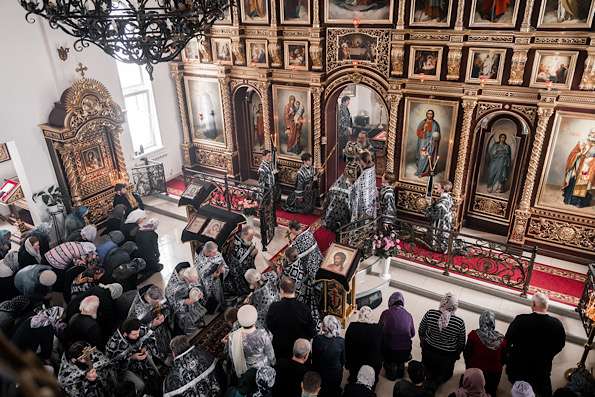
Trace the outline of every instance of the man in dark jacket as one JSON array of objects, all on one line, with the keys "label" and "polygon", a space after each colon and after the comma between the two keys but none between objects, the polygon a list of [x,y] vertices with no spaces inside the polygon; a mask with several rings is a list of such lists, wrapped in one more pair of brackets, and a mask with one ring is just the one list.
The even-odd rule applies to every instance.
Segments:
[{"label": "man in dark jacket", "polygon": [[272,342],[275,353],[277,359],[292,357],[294,342],[300,338],[311,340],[315,333],[315,325],[312,318],[310,309],[304,303],[300,302],[296,299],[295,288],[295,282],[290,277],[282,277],[280,283],[280,294],[281,300],[272,304],[269,308],[266,319],[266,326],[273,336]]},{"label": "man in dark jacket", "polygon": [[553,358],[561,351],[565,344],[566,334],[561,322],[548,314],[548,297],[541,293],[536,293],[532,299],[532,314],[519,314],[509,326],[506,336],[508,347],[508,353],[506,369],[508,377],[511,383],[522,380],[530,383],[536,395],[543,397],[548,397],[552,395],[552,388],[550,378]]},{"label": "man in dark jacket", "polygon": [[413,360],[408,363],[407,370],[409,376],[409,380],[403,379],[400,380],[395,383],[393,391],[393,397],[434,397],[434,389],[426,383],[424,367],[422,363],[418,361]]},{"label": "man in dark jacket", "polygon": [[290,359],[285,358],[279,359],[275,367],[276,373],[276,380],[273,389],[273,397],[301,397],[301,384],[305,374],[311,367],[307,364],[311,350],[311,345],[309,341],[305,339],[297,339],[294,344],[293,349],[293,357]]},{"label": "man in dark jacket", "polygon": [[163,267],[159,262],[160,254],[158,244],[158,237],[156,230],[159,222],[155,219],[148,219],[141,221],[135,239],[138,249],[137,256],[145,260],[146,264],[146,267],[143,272],[143,277],[145,279],[157,272],[161,271]]}]

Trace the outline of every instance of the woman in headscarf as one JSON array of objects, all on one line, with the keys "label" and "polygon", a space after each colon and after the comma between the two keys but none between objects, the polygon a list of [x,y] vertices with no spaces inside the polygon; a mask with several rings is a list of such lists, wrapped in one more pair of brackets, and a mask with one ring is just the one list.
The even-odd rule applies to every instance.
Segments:
[{"label": "woman in headscarf", "polygon": [[19,250],[18,259],[20,269],[30,265],[41,264],[42,259],[42,255],[40,251],[40,242],[38,238],[34,236],[29,236],[22,244]]},{"label": "woman in headscarf", "polygon": [[1,230],[0,231],[0,259],[3,259],[8,252],[10,251],[11,247],[11,232],[8,230],[3,229]]},{"label": "woman in headscarf", "polygon": [[122,204],[117,204],[113,209],[108,217],[105,224],[105,228],[102,233],[102,235],[108,234],[113,231],[121,231],[122,227],[126,213],[126,206]]},{"label": "woman in headscarf", "polygon": [[47,222],[42,222],[34,228],[30,230],[26,237],[34,236],[38,239],[40,247],[39,251],[42,257],[45,253],[49,251],[50,247],[50,233],[52,229],[51,223]]},{"label": "woman in headscarf", "polygon": [[422,350],[422,361],[426,369],[428,378],[438,386],[445,382],[452,377],[455,363],[458,359],[465,346],[466,334],[464,321],[454,314],[458,307],[458,302],[452,293],[448,292],[442,297],[438,310],[434,309],[427,311],[422,320],[419,327],[419,334]]},{"label": "woman in headscarf", "polygon": [[14,284],[14,278],[19,269],[18,256],[18,251],[9,251],[0,261],[0,302],[3,302],[14,297],[19,294],[19,293]]},{"label": "woman in headscarf", "polygon": [[258,369],[256,373],[256,383],[258,390],[251,397],[272,397],[272,389],[275,383],[276,373],[272,367],[268,366],[263,366]]},{"label": "woman in headscarf", "polygon": [[495,314],[490,311],[485,311],[480,315],[479,322],[479,328],[470,332],[467,339],[467,343],[464,352],[465,363],[467,368],[480,368],[483,372],[486,384],[486,390],[491,396],[495,396],[502,372],[505,346],[506,342],[503,335],[495,329]]},{"label": "woman in headscarf", "polygon": [[357,382],[346,385],[343,397],[375,397],[374,387],[375,381],[377,376],[375,371],[372,367],[367,365],[363,365],[359,370],[357,377]]},{"label": "woman in headscarf", "polygon": [[341,334],[342,329],[338,319],[334,316],[328,315],[322,320],[321,334],[314,337],[312,345],[312,359],[313,369],[321,375],[322,382],[320,397],[336,397],[341,395],[341,386],[343,374],[343,368],[345,364],[345,342]]},{"label": "woman in headscarf", "polygon": [[147,216],[145,210],[136,209],[129,213],[125,220],[125,221],[121,228],[122,233],[123,233],[128,241],[134,241],[140,224]]},{"label": "woman in headscarf", "polygon": [[485,382],[483,374],[481,370],[477,368],[470,368],[465,371],[462,378],[461,386],[449,395],[448,397],[490,397],[490,395],[486,393],[485,386]]},{"label": "woman in headscarf", "polygon": [[379,322],[383,329],[382,334],[382,351],[384,362],[385,374],[387,379],[393,381],[404,376],[404,364],[411,359],[412,340],[415,335],[415,325],[412,316],[404,307],[404,298],[401,292],[396,291],[390,296],[387,309],[381,314]]},{"label": "woman in headscarf", "polygon": [[[156,231],[159,223],[157,219],[151,218],[149,219],[142,219],[139,223],[135,238],[138,249],[138,256],[144,259],[146,263],[146,267],[143,273],[145,279],[149,277],[153,274],[161,271],[164,267],[159,263],[160,253],[158,245],[158,235]],[[140,281],[145,281],[141,279]]]},{"label": "woman in headscarf", "polygon": [[40,312],[21,323],[14,333],[11,339],[14,344],[22,351],[30,351],[34,353],[45,363],[49,363],[50,358],[53,346],[53,340],[55,335],[61,335],[65,325],[62,321],[62,317],[64,309],[58,306],[53,306]]},{"label": "woman in headscarf", "polygon": [[85,216],[89,213],[89,208],[85,206],[79,206],[74,209],[72,213],[68,214],[65,219],[64,225],[65,229],[65,235],[69,236],[78,230],[82,229],[86,223]]},{"label": "woman in headscarf", "polygon": [[94,242],[97,236],[97,229],[95,225],[87,225],[82,228],[74,231],[69,235],[67,236],[66,241],[79,242]]},{"label": "woman in headscarf", "polygon": [[346,367],[349,371],[349,382],[355,381],[360,369],[364,365],[370,365],[374,370],[375,374],[379,374],[382,364],[382,326],[376,323],[373,317],[371,308],[366,305],[359,309],[357,321],[351,322],[346,331],[345,335]]}]

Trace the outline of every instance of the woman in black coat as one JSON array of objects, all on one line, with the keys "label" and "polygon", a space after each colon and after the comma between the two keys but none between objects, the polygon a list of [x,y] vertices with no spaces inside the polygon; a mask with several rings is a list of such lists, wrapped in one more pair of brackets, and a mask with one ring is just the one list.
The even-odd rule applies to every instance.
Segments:
[{"label": "woman in black coat", "polygon": [[341,394],[341,386],[343,374],[343,368],[345,364],[345,342],[341,335],[341,326],[337,318],[331,315],[326,315],[323,320],[321,335],[314,336],[312,347],[312,357],[313,369],[320,374],[322,381],[320,397],[339,397]]},{"label": "woman in black coat", "polygon": [[30,351],[37,354],[40,359],[46,363],[49,362],[52,352],[54,335],[58,335],[65,326],[62,322],[63,308],[57,306],[53,306],[48,309],[42,310],[37,314],[22,322],[15,331],[11,339],[14,344],[22,351]]},{"label": "woman in black coat", "polygon": [[114,207],[105,223],[105,228],[102,233],[102,235],[106,235],[113,231],[121,231],[127,210],[126,206],[122,204],[119,204]]},{"label": "woman in black coat", "polygon": [[135,239],[138,248],[137,252],[137,256],[145,260],[146,266],[143,273],[147,277],[154,273],[161,271],[162,267],[159,262],[160,254],[158,244],[158,236],[155,230],[158,225],[158,221],[155,219],[149,219],[142,222],[139,226]]},{"label": "woman in black coat", "polygon": [[368,365],[363,365],[359,370],[357,376],[357,382],[346,385],[343,397],[376,397],[376,393],[374,391],[374,385],[376,381],[378,375],[372,367]]},{"label": "woman in black coat", "polygon": [[23,242],[19,250],[18,256],[19,268],[21,269],[25,267],[30,265],[41,264],[42,260],[42,255],[40,251],[40,242],[38,238],[34,236],[30,236]]},{"label": "woman in black coat", "polygon": [[361,366],[368,365],[375,370],[375,384],[382,365],[382,327],[372,319],[372,309],[367,306],[363,306],[359,311],[358,322],[352,322],[348,327],[345,336],[346,362],[346,367],[349,371],[349,383],[355,382]]}]

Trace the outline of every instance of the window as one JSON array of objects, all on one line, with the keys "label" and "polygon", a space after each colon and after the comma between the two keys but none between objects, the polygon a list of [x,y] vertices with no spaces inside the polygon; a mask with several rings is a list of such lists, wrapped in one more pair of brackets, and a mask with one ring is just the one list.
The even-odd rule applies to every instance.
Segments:
[{"label": "window", "polygon": [[135,156],[139,156],[149,150],[157,148],[161,146],[161,139],[153,94],[151,81],[146,71],[142,66],[120,62],[117,62],[118,72],[125,101],[125,107],[127,115],[128,124],[132,139]]}]

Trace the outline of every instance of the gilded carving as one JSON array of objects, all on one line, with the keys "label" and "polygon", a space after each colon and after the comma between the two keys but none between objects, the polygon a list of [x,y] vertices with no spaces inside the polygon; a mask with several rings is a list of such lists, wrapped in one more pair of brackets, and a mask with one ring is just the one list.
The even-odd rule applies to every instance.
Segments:
[{"label": "gilded carving", "polygon": [[527,59],[528,50],[515,50],[512,57],[511,66],[510,77],[507,84],[514,85],[522,85],[523,81],[525,66]]},{"label": "gilded carving", "polygon": [[587,38],[583,37],[535,37],[534,42],[535,44],[556,45],[587,45]]},{"label": "gilded carving", "polygon": [[[389,53],[390,37],[390,30],[386,29],[336,28],[329,28],[327,31],[327,53],[326,60],[328,73],[336,69],[347,65],[351,66],[352,62],[340,59],[339,54],[339,37],[355,33],[373,37],[376,39],[375,51],[376,49],[375,61],[371,62],[367,62],[366,67],[367,65],[388,78],[390,73],[389,57],[384,55]],[[363,68],[363,62],[360,62]]]},{"label": "gilded carving", "polygon": [[203,38],[198,42],[198,46],[200,57],[200,59],[202,63],[211,63],[212,61],[211,51],[210,40],[206,39],[207,38]]},{"label": "gilded carving", "polygon": [[537,109],[535,106],[517,105],[514,104],[510,106],[512,110],[525,116],[531,124],[533,126],[535,123],[537,116]]},{"label": "gilded carving", "polygon": [[232,51],[234,58],[234,64],[237,65],[244,65],[245,63],[245,53],[244,44],[240,41],[235,41],[233,42],[232,43]]},{"label": "gilded carving", "polygon": [[459,149],[455,174],[452,192],[455,203],[460,204],[462,199],[461,197],[463,185],[463,181],[466,165],[466,160],[468,152],[469,140],[474,111],[477,104],[477,99],[473,97],[469,98],[465,98],[462,103],[463,109],[464,110],[460,136]]},{"label": "gilded carving", "polygon": [[208,147],[202,147],[196,146],[196,161],[205,167],[212,168],[228,172],[229,174],[233,174],[233,166],[231,156],[231,154],[223,151],[217,151],[212,148]]},{"label": "gilded carving", "polygon": [[450,34],[444,33],[428,33],[412,32],[410,35],[410,40],[413,41],[450,41]]},{"label": "gilded carving", "polygon": [[274,67],[282,67],[281,46],[276,42],[269,42],[268,48],[269,50],[271,62],[271,66]]},{"label": "gilded carving", "polygon": [[263,109],[264,113],[263,123],[264,127],[265,143],[265,148],[269,150],[271,149],[271,122],[272,116],[270,112],[271,106],[271,102],[269,92],[270,83],[267,81],[263,81],[258,83],[259,84]]},{"label": "gilded carving", "polygon": [[532,238],[543,240],[566,247],[570,246],[582,250],[595,250],[595,228],[583,225],[573,224],[566,222],[543,218],[532,217],[530,220],[527,235]]},{"label": "gilded carving", "polygon": [[314,138],[314,164],[317,168],[322,165],[321,140],[322,133],[321,120],[321,104],[322,100],[323,88],[319,87],[313,87],[312,90],[313,102],[313,106]]},{"label": "gilded carving", "polygon": [[388,98],[390,108],[389,113],[389,120],[387,140],[387,152],[386,156],[387,160],[386,168],[386,172],[390,173],[394,173],[395,156],[397,128],[398,120],[398,110],[400,101],[402,98],[402,94],[397,93],[395,94],[390,94]]},{"label": "gilded carving", "polygon": [[503,105],[501,103],[485,102],[479,102],[476,114],[478,119],[483,115],[490,112],[501,109]]},{"label": "gilded carving", "polygon": [[447,69],[447,80],[458,80],[460,75],[460,66],[462,55],[462,47],[456,46],[450,46],[448,52],[448,57],[447,55],[448,60]]},{"label": "gilded carving", "polygon": [[424,213],[424,210],[427,208],[428,204],[426,197],[424,193],[415,192],[406,190],[401,190],[399,189],[397,193],[397,207],[404,209],[404,210],[416,213]]},{"label": "gilded carving", "polygon": [[311,63],[312,61],[312,69],[315,70],[321,70],[322,68],[322,49],[318,43],[312,43],[309,48]]},{"label": "gilded carving", "polygon": [[189,120],[186,111],[186,107],[184,99],[186,98],[183,79],[183,73],[172,63],[171,71],[171,75],[175,82],[178,105],[178,109],[181,121],[183,136],[183,142],[182,146],[183,150],[183,162],[184,166],[191,166],[191,160],[189,154],[189,149],[191,141],[191,134],[189,128]]},{"label": "gilded carving", "polygon": [[584,69],[583,73],[579,87],[582,90],[591,90],[595,89],[595,53],[591,52],[586,59],[584,63]]},{"label": "gilded carving", "polygon": [[474,199],[473,205],[472,207],[474,211],[479,212],[498,217],[504,218],[506,215],[507,203],[506,201],[496,200],[480,196],[476,196]]},{"label": "gilded carving", "polygon": [[527,32],[531,30],[531,17],[533,9],[534,1],[535,0],[526,0],[525,3],[525,9],[523,19],[521,25],[521,31]]},{"label": "gilded carving", "polygon": [[224,78],[219,78],[219,82],[221,89],[223,108],[223,113],[225,128],[225,141],[228,149],[231,153],[235,150],[234,139],[233,141],[234,131],[234,119],[232,113],[232,106],[230,92],[230,82],[231,80],[229,76],[222,77]]},{"label": "gilded carving", "polygon": [[521,244],[524,243],[525,233],[530,216],[530,212],[527,210],[515,210],[514,222],[509,239],[510,242]]},{"label": "gilded carving", "polygon": [[402,76],[404,71],[404,65],[403,67],[404,59],[404,47],[397,45],[393,45],[391,49],[391,75],[396,76]]}]

